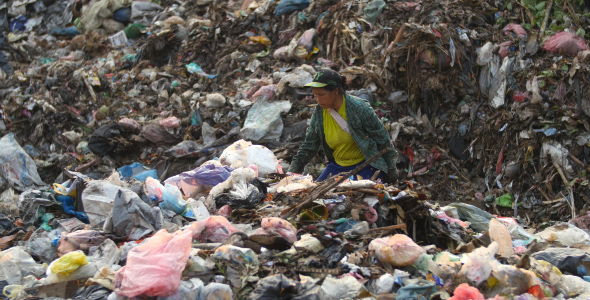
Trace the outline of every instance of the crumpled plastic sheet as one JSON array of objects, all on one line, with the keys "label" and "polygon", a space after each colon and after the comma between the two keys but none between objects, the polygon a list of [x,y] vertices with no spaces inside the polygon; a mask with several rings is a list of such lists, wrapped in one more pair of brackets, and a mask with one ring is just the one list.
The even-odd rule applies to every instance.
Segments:
[{"label": "crumpled plastic sheet", "polygon": [[147,235],[155,232],[163,227],[164,220],[161,210],[157,207],[151,207],[140,198],[137,194],[130,190],[122,188],[120,188],[115,198],[111,214],[106,220],[103,229],[108,232],[111,232],[121,237],[126,237],[132,240],[138,240]]},{"label": "crumpled plastic sheet", "polygon": [[100,245],[106,238],[100,231],[94,230],[79,230],[71,233],[62,232],[58,242],[58,248],[57,252],[59,256],[61,256],[73,251],[80,250],[87,252],[91,247]]},{"label": "crumpled plastic sheet", "polygon": [[247,299],[255,300],[264,300],[287,299],[285,298],[296,300],[317,300],[324,299],[321,295],[321,287],[315,283],[318,281],[306,276],[300,276],[302,277],[300,282],[292,280],[281,274],[275,274],[277,275],[268,276],[260,280],[257,284],[255,289],[248,295]]},{"label": "crumpled plastic sheet", "polygon": [[190,230],[178,231],[173,234],[168,233],[166,230],[160,230],[145,242],[129,251],[126,265],[116,273],[115,291],[118,295],[122,295],[131,298],[139,295],[152,296],[170,296],[176,292],[180,284],[181,275],[186,265],[190,252],[193,232]]}]

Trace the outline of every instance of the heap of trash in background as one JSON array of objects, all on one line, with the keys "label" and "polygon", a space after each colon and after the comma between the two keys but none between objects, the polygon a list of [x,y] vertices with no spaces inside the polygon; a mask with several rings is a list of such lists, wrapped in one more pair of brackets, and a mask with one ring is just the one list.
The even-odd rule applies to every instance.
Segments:
[{"label": "heap of trash in background", "polygon": [[[246,0],[242,1],[14,0],[0,3],[0,150],[0,250],[0,288],[7,299],[123,299],[135,297],[165,299],[245,299],[590,299],[590,227],[588,174],[590,161],[590,50],[587,43],[590,13],[587,0],[423,1]],[[283,174],[303,139],[316,101],[305,86],[319,68],[334,68],[347,78],[352,93],[370,102],[400,153],[397,163],[401,174],[398,184],[390,185],[349,174],[315,182],[326,161],[319,154],[300,176]]]}]

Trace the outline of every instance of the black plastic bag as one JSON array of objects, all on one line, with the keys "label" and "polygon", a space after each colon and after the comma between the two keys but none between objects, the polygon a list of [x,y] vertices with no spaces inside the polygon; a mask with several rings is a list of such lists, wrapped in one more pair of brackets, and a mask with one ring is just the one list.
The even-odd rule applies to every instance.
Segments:
[{"label": "black plastic bag", "polygon": [[263,200],[267,197],[267,186],[262,182],[256,178],[255,178],[246,184],[237,184],[231,189],[226,190],[215,198],[215,200],[217,207],[221,207],[225,205],[230,205],[233,209],[238,208],[253,209]]}]

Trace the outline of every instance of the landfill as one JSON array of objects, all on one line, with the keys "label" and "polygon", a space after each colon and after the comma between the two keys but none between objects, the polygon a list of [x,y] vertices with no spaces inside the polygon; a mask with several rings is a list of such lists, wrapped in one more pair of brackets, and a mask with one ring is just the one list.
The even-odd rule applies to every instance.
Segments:
[{"label": "landfill", "polygon": [[[590,47],[590,1],[583,0],[424,0],[420,1],[374,0],[151,0],[1,0],[0,5],[0,286],[2,299],[420,299],[590,299]],[[387,131],[397,155],[397,182],[358,177],[358,169],[317,181],[327,162],[322,151],[298,174],[286,172],[303,141],[317,102],[307,85],[320,69],[334,69],[346,78],[349,93],[368,102]]]}]

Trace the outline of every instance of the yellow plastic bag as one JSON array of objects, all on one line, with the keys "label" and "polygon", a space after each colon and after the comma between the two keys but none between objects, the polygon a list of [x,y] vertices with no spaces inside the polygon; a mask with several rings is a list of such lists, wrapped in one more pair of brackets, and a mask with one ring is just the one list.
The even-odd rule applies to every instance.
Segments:
[{"label": "yellow plastic bag", "polygon": [[88,264],[88,260],[85,254],[80,250],[74,251],[63,256],[53,263],[51,267],[51,272],[65,276],[69,276],[70,274],[81,266]]}]

